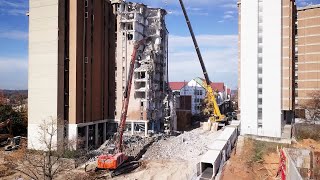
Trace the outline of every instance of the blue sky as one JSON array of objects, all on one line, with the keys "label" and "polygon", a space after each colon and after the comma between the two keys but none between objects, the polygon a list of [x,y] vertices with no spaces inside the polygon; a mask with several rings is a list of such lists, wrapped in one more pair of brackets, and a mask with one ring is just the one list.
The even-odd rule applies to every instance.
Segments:
[{"label": "blue sky", "polygon": [[[204,58],[211,81],[220,82],[224,82],[230,87],[237,88],[237,35],[238,31],[237,20],[237,0],[184,0],[186,6]],[[28,10],[28,0],[0,0],[0,89],[27,89],[28,69],[28,17],[25,15]],[[132,0],[143,3],[153,7],[160,7],[165,9],[169,12],[166,19],[167,27],[170,33],[169,44],[169,71],[170,81],[187,81],[198,76],[202,77],[201,68],[199,63],[183,16],[177,0]],[[319,4],[320,0],[297,0],[298,6],[305,6],[309,4]]]}]

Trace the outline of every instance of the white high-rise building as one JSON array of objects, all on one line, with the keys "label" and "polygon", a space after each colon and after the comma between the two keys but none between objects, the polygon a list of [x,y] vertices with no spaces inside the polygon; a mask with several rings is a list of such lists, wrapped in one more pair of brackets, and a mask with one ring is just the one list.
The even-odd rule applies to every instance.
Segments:
[{"label": "white high-rise building", "polygon": [[291,21],[283,14],[292,11],[292,0],[286,0],[281,1],[277,0],[242,0],[239,3],[239,10],[241,13],[239,32],[240,31],[240,66],[240,100],[241,128],[242,134],[247,134],[271,137],[281,137],[282,128],[285,121],[282,119],[288,120],[290,109],[286,109],[286,101],[292,101],[286,90],[291,93],[290,85],[286,85],[286,81],[290,82],[292,72],[289,65],[292,60],[288,55],[292,44],[290,40],[292,35],[290,30],[291,28],[286,23]]}]

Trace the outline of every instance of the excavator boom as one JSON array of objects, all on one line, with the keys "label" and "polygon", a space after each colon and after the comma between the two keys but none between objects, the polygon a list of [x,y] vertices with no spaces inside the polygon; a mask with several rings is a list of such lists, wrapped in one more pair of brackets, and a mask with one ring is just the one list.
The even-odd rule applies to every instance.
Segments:
[{"label": "excavator boom", "polygon": [[149,42],[149,38],[145,38],[135,43],[132,54],[129,68],[129,72],[125,90],[124,92],[124,96],[122,104],[122,108],[121,113],[120,122],[116,136],[116,154],[103,154],[98,157],[97,162],[97,170],[100,169],[104,169],[115,170],[121,166],[128,158],[123,152],[122,154],[123,148],[123,135],[125,128],[127,117],[128,108],[131,90],[132,82],[134,71],[134,66],[136,62],[138,51],[140,47],[140,46],[144,45],[148,40]]},{"label": "excavator boom", "polygon": [[131,90],[133,75],[134,71],[134,67],[136,60],[137,52],[141,45],[145,44],[149,39],[150,38],[145,38],[139,41],[135,44],[131,58],[128,77],[126,87],[124,93],[124,98],[122,104],[122,108],[120,122],[118,130],[117,150],[118,152],[122,152],[123,137],[123,133],[125,128],[126,121],[128,108]]},{"label": "excavator boom", "polygon": [[190,32],[195,48],[200,63],[202,68],[203,73],[205,78],[205,82],[204,86],[207,92],[208,97],[210,102],[212,102],[214,107],[213,106],[214,110],[215,121],[223,121],[225,118],[221,113],[215,97],[207,71],[202,57],[201,52],[196,39],[192,26],[190,21],[186,10],[184,4],[182,0],[179,0],[184,16]]}]

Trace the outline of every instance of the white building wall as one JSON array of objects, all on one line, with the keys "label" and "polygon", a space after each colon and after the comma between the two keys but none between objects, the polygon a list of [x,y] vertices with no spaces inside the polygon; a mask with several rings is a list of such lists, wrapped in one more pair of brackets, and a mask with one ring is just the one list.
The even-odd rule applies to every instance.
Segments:
[{"label": "white building wall", "polygon": [[263,95],[263,102],[262,106],[263,110],[262,126],[263,132],[263,136],[277,137],[281,137],[281,85],[282,75],[281,71],[282,41],[282,26],[281,22],[282,16],[282,1],[276,0],[264,0],[263,3],[263,38]]},{"label": "white building wall", "polygon": [[[281,28],[282,6],[281,1],[275,0],[263,0],[262,3],[262,41],[262,51],[261,55],[258,54],[258,0],[241,0],[241,84],[241,90],[240,94],[241,102],[241,130],[242,134],[249,134],[262,136],[277,137],[281,137],[281,55],[282,51],[281,40]],[[262,122],[260,127],[258,129],[258,87],[262,88],[262,107]],[[262,57],[262,80],[262,84],[258,86],[258,56],[263,56]]]},{"label": "white building wall", "polygon": [[[196,103],[195,100],[196,99],[201,99],[201,100],[205,99],[206,92],[205,89],[194,80],[191,80],[190,82],[180,90],[180,94],[183,95],[187,95],[192,97],[192,103],[191,101],[192,113],[193,115],[201,113],[200,112],[200,110],[198,110],[195,108],[199,105],[201,105],[201,101]],[[195,92],[196,90],[200,90],[202,91],[202,95],[196,95]]]},{"label": "white building wall", "polygon": [[29,54],[28,101],[28,148],[35,149],[44,149],[43,143],[39,142],[39,126],[43,120],[57,119],[58,71],[58,0],[45,0],[47,1],[30,0],[29,21]]},{"label": "white building wall", "polygon": [[241,132],[243,134],[257,134],[257,90],[258,86],[257,73],[258,39],[258,0],[241,0],[241,75],[241,90],[240,94],[241,102]]}]

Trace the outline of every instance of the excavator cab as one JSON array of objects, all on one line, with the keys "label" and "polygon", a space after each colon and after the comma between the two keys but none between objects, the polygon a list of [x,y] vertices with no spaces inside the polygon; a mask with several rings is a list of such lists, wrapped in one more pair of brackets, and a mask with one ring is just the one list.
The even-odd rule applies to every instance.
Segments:
[{"label": "excavator cab", "polygon": [[114,155],[110,154],[106,155],[100,155],[98,158],[97,165],[97,169],[106,169],[113,170],[117,169],[120,165],[124,163],[128,158],[124,153],[118,153]]}]

